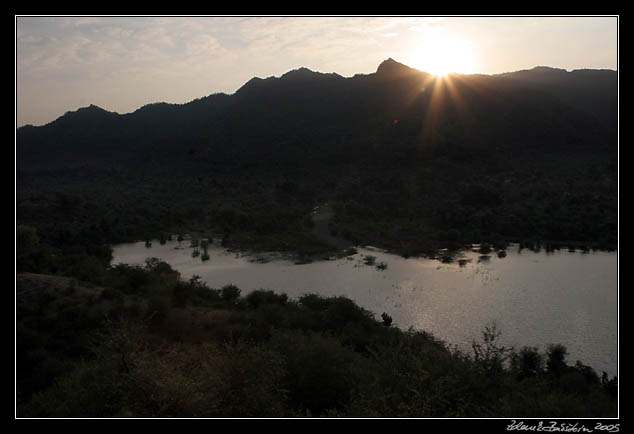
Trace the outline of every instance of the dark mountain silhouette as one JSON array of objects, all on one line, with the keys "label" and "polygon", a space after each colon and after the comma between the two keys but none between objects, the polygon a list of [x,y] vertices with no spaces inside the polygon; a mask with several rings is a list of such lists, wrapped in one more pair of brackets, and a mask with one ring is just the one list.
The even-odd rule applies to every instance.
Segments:
[{"label": "dark mountain silhouette", "polygon": [[19,169],[45,169],[67,167],[133,167],[149,160],[136,161],[139,153],[155,152],[172,160],[177,152],[185,150],[232,155],[239,148],[242,158],[257,157],[279,150],[280,156],[303,143],[311,153],[326,151],[330,143],[352,135],[358,140],[372,140],[383,126],[397,120],[419,123],[417,133],[429,140],[438,139],[444,134],[454,135],[470,131],[463,146],[496,144],[514,147],[525,141],[530,146],[538,146],[535,135],[544,134],[541,140],[561,146],[562,133],[571,141],[580,136],[586,141],[613,143],[616,134],[617,84],[615,71],[567,71],[544,67],[495,76],[453,76],[450,84],[389,59],[380,64],[375,74],[345,78],[335,74],[323,74],[302,68],[288,72],[280,77],[253,78],[232,95],[216,94],[181,105],[161,103],[147,105],[132,113],[121,115],[109,112],[93,105],[70,112],[43,127],[19,127],[17,134],[17,165]]},{"label": "dark mountain silhouette", "polygon": [[[606,70],[565,70],[543,67],[497,75],[452,75],[442,79],[387,58],[373,74],[359,74],[349,78],[298,68],[279,77],[253,78],[233,94],[214,94],[183,104],[152,103],[127,114],[112,113],[95,106],[81,108],[43,126],[25,126],[17,129],[16,156],[18,194],[33,190],[44,173],[53,184],[62,183],[66,189],[81,184],[83,188],[97,188],[105,181],[94,174],[109,172],[108,185],[118,190],[116,172],[124,179],[142,175],[145,184],[186,184],[181,180],[196,177],[209,199],[227,194],[224,186],[238,182],[291,186],[283,199],[278,187],[276,203],[292,207],[295,199],[307,204],[320,198],[339,201],[338,215],[348,222],[348,237],[360,218],[404,228],[419,221],[420,237],[452,229],[475,240],[484,233],[570,239],[616,239],[616,204],[618,93],[617,72]],[[401,236],[391,230],[383,235],[388,245]],[[575,212],[575,230],[561,229]],[[239,209],[252,216],[252,209],[242,201]],[[239,197],[247,189],[243,185],[232,192]],[[584,218],[583,209],[591,209],[592,219]],[[528,208],[539,208],[539,217]],[[556,218],[548,216],[554,206]]]}]

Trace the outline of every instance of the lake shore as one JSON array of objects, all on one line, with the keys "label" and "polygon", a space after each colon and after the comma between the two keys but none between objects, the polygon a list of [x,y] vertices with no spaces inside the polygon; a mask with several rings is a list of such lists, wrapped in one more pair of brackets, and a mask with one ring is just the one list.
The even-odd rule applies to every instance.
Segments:
[{"label": "lake shore", "polygon": [[155,244],[147,249],[142,242],[115,246],[113,264],[120,262],[142,265],[147,257],[158,257],[167,262],[186,279],[198,275],[213,288],[233,283],[246,292],[264,288],[284,293],[293,299],[309,292],[328,296],[346,296],[378,315],[387,311],[399,327],[431,331],[449,342],[468,348],[488,321],[497,320],[509,345],[533,345],[542,347],[552,341],[565,342],[571,349],[571,355],[609,372],[616,371],[618,316],[617,257],[615,253],[595,251],[533,251],[516,244],[508,245],[504,256],[495,251],[484,255],[478,245],[464,250],[451,262],[422,258],[404,258],[381,249],[359,247],[342,255],[301,262],[293,254],[235,251],[226,249],[214,242],[209,249],[210,260],[206,261],[192,257],[189,242],[169,242],[165,245]]}]

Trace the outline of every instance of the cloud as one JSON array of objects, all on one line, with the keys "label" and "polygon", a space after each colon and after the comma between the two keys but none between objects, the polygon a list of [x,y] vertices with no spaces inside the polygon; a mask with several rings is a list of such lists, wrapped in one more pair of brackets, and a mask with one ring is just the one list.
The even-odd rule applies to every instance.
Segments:
[{"label": "cloud", "polygon": [[192,38],[185,41],[185,47],[187,56],[192,56],[196,57],[201,56],[213,56],[218,54],[222,48],[217,38],[206,34],[197,35]]},{"label": "cloud", "polygon": [[84,26],[91,26],[102,22],[102,18],[96,17],[51,17],[48,19],[56,20],[59,25],[63,27],[72,27],[74,28]]},{"label": "cloud", "polygon": [[[478,72],[493,73],[513,69],[508,63],[516,52],[526,63],[545,64],[554,60],[573,62],[572,56],[578,56],[575,66],[600,67],[616,55],[617,33],[615,19],[563,19],[559,20],[469,17],[339,17],[335,16],[315,17],[203,17],[16,17],[16,74],[21,106],[28,103],[23,95],[33,95],[33,106],[42,104],[37,99],[66,100],[68,104],[83,99],[98,104],[97,98],[105,98],[109,89],[115,89],[122,105],[129,106],[170,98],[173,103],[215,92],[232,93],[252,77],[278,76],[290,70],[303,66],[322,72],[335,72],[345,76],[373,72],[381,61],[391,57],[404,62],[410,52],[432,35],[448,35],[470,41],[488,69]],[[531,67],[536,65],[519,64],[519,58],[513,61],[519,67]],[[549,57],[544,57],[551,48],[559,48]],[[559,34],[568,35],[567,39],[552,39]],[[550,36],[550,43],[544,44],[541,38]],[[130,89],[128,96],[120,89]],[[179,100],[175,88],[183,95]]]}]

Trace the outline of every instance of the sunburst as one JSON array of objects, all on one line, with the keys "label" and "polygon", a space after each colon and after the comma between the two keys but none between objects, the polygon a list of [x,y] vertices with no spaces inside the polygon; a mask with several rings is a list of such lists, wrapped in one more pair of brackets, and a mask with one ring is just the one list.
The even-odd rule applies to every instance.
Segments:
[{"label": "sunburst", "polygon": [[440,76],[445,76],[451,73],[469,74],[474,72],[475,64],[475,58],[472,44],[468,41],[462,39],[446,36],[436,35],[420,41],[411,51],[412,66],[419,70]]}]

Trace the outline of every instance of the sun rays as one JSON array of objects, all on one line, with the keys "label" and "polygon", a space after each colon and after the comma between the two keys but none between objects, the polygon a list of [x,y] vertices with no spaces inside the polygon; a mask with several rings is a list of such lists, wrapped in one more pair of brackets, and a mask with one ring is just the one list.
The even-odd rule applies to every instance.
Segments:
[{"label": "sun rays", "polygon": [[[421,73],[420,80],[412,84],[409,92],[404,96],[405,106],[409,107],[409,116],[414,116],[420,120],[419,139],[421,143],[431,144],[435,143],[450,131],[447,130],[455,119],[470,120],[473,116],[469,102],[469,96],[477,91],[470,82],[469,77],[456,74],[441,74]],[[468,125],[468,122],[463,122],[463,125]]]},{"label": "sun rays", "polygon": [[430,37],[422,40],[413,47],[410,55],[413,67],[432,74],[443,77],[451,73],[469,74],[475,72],[475,55],[471,42],[460,38],[441,35],[433,35]]}]

